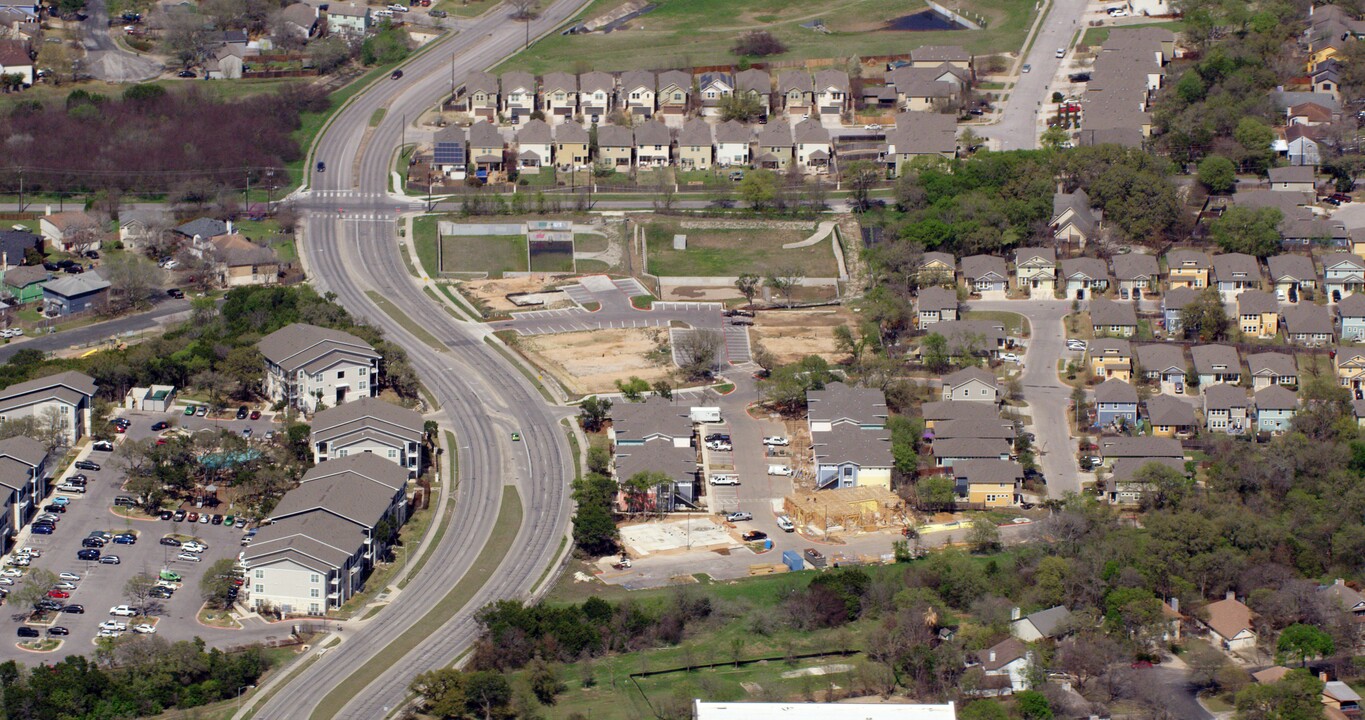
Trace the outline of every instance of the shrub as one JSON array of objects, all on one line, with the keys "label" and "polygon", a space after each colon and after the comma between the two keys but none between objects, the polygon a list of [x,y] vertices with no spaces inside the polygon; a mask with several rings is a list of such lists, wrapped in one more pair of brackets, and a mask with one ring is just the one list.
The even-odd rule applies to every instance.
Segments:
[{"label": "shrub", "polygon": [[732,50],[735,55],[746,56],[760,57],[785,53],[788,49],[781,41],[767,31],[751,31],[741,36]]}]

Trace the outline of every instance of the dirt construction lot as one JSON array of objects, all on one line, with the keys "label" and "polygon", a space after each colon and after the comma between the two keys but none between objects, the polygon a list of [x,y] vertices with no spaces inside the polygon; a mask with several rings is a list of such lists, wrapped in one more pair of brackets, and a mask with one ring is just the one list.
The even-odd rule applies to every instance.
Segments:
[{"label": "dirt construction lot", "polygon": [[673,368],[670,364],[656,364],[647,357],[662,342],[666,342],[666,329],[620,329],[565,333],[523,338],[520,347],[532,361],[558,379],[570,392],[584,394],[616,391],[615,381],[635,376],[650,382],[668,378]]},{"label": "dirt construction lot", "polygon": [[495,280],[480,280],[463,282],[460,286],[461,291],[466,295],[480,299],[493,311],[538,310],[572,306],[572,302],[567,295],[563,296],[563,302],[542,306],[521,307],[508,300],[506,296],[510,294],[527,293],[539,293],[550,285],[545,278],[531,277],[518,277]]},{"label": "dirt construction lot", "polygon": [[859,320],[844,306],[834,306],[809,309],[770,311],[761,311],[757,315],[752,332],[753,339],[776,356],[778,362],[783,364],[795,362],[808,355],[816,354],[833,363],[845,356],[837,350],[834,335],[834,328],[845,323],[856,329]]}]

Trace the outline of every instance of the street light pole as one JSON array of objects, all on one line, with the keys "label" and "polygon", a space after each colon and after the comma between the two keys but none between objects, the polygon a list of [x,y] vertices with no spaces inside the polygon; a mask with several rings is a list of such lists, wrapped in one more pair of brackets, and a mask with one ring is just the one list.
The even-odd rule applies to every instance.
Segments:
[{"label": "street light pole", "polygon": [[239,686],[237,693],[237,706],[240,711],[241,706],[241,702],[243,690],[248,689],[253,689],[256,685],[248,685],[244,686]]}]

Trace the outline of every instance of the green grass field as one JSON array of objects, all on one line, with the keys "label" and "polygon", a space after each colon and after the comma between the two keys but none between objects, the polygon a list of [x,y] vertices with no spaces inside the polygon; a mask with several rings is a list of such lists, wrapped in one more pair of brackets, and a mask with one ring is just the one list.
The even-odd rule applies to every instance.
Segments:
[{"label": "green grass field", "polygon": [[498,0],[444,0],[433,5],[433,9],[444,10],[453,16],[464,17],[474,17],[482,14],[492,7],[498,4]]},{"label": "green grass field", "polygon": [[[1111,27],[1099,27],[1086,29],[1080,41],[1081,45],[1090,46],[1103,45],[1107,40],[1112,29]],[[1130,29],[1148,27],[1161,27],[1176,33],[1182,32],[1186,24],[1181,20],[1165,21],[1121,26],[1125,29]]]},{"label": "green grass field", "polygon": [[1028,320],[1022,315],[1016,313],[1004,311],[971,311],[963,314],[963,319],[972,320],[994,320],[1004,324],[1007,332],[1012,336],[1028,337],[1030,328]]},{"label": "green grass field", "polygon": [[[784,250],[781,245],[806,239],[814,229],[814,224],[807,230],[767,229],[703,230],[681,228],[677,222],[657,219],[646,226],[649,259],[648,270],[653,275],[676,277],[703,276],[736,276],[743,272],[752,272],[760,275],[791,266],[799,267],[810,277],[836,277],[837,265],[828,239],[810,247]],[[679,251],[673,250],[672,241],[674,234],[687,234],[687,250]]]},{"label": "green grass field", "polygon": [[413,219],[413,238],[420,269],[432,278],[440,275],[440,270],[437,253],[438,248],[437,229],[438,218],[434,216],[424,216]]},{"label": "green grass field", "polygon": [[441,262],[443,272],[486,272],[491,277],[500,277],[507,272],[527,272],[527,241],[524,235],[502,236],[445,236],[440,239],[442,255]]},{"label": "green grass field", "polygon": [[574,271],[574,261],[572,252],[565,252],[555,251],[551,252],[538,253],[532,257],[530,271],[535,272],[560,273],[569,273]]},{"label": "green grass field", "polygon": [[[567,36],[553,33],[503,64],[499,70],[523,69],[538,73],[553,71],[656,69],[727,63],[738,60],[730,51],[737,37],[745,31],[763,28],[784,41],[789,51],[766,59],[787,60],[897,54],[922,45],[957,44],[979,54],[1019,50],[1035,12],[1033,0],[964,0],[951,6],[988,18],[987,29],[915,32],[883,30],[886,21],[927,8],[916,0],[829,0],[817,4],[772,0],[752,0],[740,4],[731,0],[664,0],[656,10],[632,21],[628,29],[610,33]],[[596,0],[577,17],[584,20],[594,18],[622,4],[623,0]],[[802,23],[821,18],[831,33],[819,33],[799,27]]]}]

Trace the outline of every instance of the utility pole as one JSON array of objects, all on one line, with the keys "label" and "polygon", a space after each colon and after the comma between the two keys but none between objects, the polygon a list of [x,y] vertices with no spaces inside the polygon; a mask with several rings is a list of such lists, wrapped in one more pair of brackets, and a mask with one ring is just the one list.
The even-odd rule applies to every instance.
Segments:
[{"label": "utility pole", "polygon": [[250,209],[250,170],[244,169],[246,177],[246,186],[244,202],[244,209],[249,215]]},{"label": "utility pole", "polygon": [[400,133],[400,158],[402,155],[404,146],[406,145],[405,139],[406,127],[406,113],[402,117],[402,125]]},{"label": "utility pole", "polygon": [[25,207],[24,204],[24,184],[23,171],[22,167],[19,171],[19,212],[24,212]]},{"label": "utility pole", "polygon": [[451,57],[450,76],[451,85],[450,94],[450,103],[453,104],[456,96],[455,73],[455,55],[452,51]]}]

